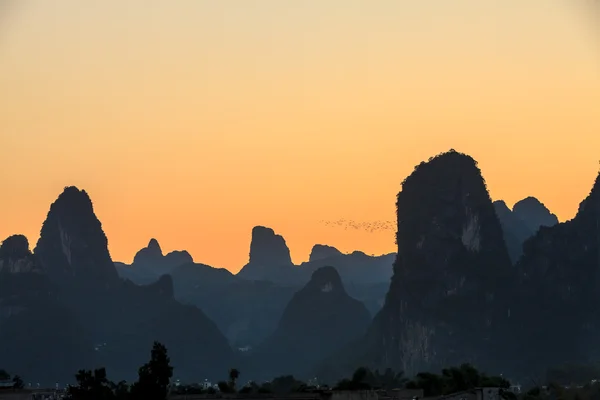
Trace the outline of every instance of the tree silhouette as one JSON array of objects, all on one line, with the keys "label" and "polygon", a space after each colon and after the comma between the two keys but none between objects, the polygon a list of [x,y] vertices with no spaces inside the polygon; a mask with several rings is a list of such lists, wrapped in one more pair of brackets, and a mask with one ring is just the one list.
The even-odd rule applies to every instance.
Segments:
[{"label": "tree silhouette", "polygon": [[488,376],[479,372],[476,368],[469,364],[463,364],[458,367],[444,368],[441,375],[427,372],[418,373],[415,378],[407,383],[406,387],[410,389],[423,389],[425,397],[438,396],[468,390],[477,387],[492,387],[507,388],[511,385],[507,380],[501,377]]},{"label": "tree silhouette", "polygon": [[13,387],[13,388],[17,389],[21,389],[24,387],[24,383],[22,379],[19,375],[15,375],[12,380],[14,384]]},{"label": "tree silhouette", "polygon": [[369,379],[372,375],[371,371],[367,368],[363,367],[359,367],[354,373],[350,380],[344,379],[336,385],[335,389],[340,390],[348,390],[352,391],[359,390],[367,390],[372,389]]},{"label": "tree silhouette", "polygon": [[155,341],[151,353],[151,358],[149,362],[140,367],[138,374],[139,376],[138,381],[131,387],[131,398],[134,400],[163,400],[167,399],[170,380],[173,374],[173,368],[170,364],[170,359],[168,356],[166,347],[162,344]]},{"label": "tree silhouette", "polygon": [[234,368],[232,368],[231,370],[230,368],[229,375],[230,385],[233,391],[235,391],[236,387],[236,384],[238,377],[239,379],[240,371]]},{"label": "tree silhouette", "polygon": [[219,381],[217,384],[218,387],[220,392],[225,393],[232,393],[233,391],[231,384],[227,382],[223,381]]},{"label": "tree silhouette", "polygon": [[100,368],[93,371],[89,370],[79,370],[76,376],[77,386],[70,386],[67,390],[67,399],[76,400],[110,400],[114,399],[114,394],[111,387],[111,384],[108,380],[105,368]]}]

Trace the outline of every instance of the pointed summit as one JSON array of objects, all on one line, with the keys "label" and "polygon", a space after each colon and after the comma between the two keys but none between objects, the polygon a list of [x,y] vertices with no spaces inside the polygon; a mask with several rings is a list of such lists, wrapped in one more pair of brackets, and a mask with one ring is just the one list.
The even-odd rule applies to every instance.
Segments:
[{"label": "pointed summit", "polygon": [[144,270],[148,272],[152,279],[158,278],[162,275],[171,273],[172,270],[177,267],[186,264],[193,263],[193,257],[186,251],[173,251],[165,255],[164,256],[160,246],[157,240],[152,238],[146,247],[138,251],[135,256],[133,262],[132,267],[140,271]]},{"label": "pointed summit", "polygon": [[100,222],[94,212],[90,196],[84,191],[72,186],[66,187],[51,206],[46,219],[43,224],[38,242],[34,251],[41,268],[46,272],[51,279],[62,281],[73,279],[98,284],[110,284],[118,282],[118,276],[108,250],[108,243]]},{"label": "pointed summit", "polygon": [[160,246],[158,242],[155,238],[151,238],[149,242],[147,248],[153,251],[155,251],[161,254],[162,256],[162,251]]},{"label": "pointed summit", "polygon": [[163,254],[161,247],[156,239],[152,238],[146,247],[139,250],[134,257],[133,264],[136,265],[149,265],[158,263],[162,262]]}]

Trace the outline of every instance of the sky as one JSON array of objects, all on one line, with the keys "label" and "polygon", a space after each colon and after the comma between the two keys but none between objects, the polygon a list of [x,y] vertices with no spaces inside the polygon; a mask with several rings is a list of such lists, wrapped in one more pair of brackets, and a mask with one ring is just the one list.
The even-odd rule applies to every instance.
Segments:
[{"label": "sky", "polygon": [[527,196],[536,196],[564,221],[573,217],[598,172],[600,155],[600,15],[583,0],[327,0],[127,0],[0,0],[0,239],[21,232],[34,246],[49,207],[65,186],[74,185],[89,192],[108,239],[112,259],[127,262],[154,236],[165,251],[187,249],[196,261],[237,271],[247,262],[252,226],[267,225],[286,238],[294,263],[305,262],[314,243],[329,244],[347,252],[358,249],[374,255],[394,251],[395,198],[403,180],[423,159],[453,148],[477,159],[493,199],[503,199],[510,205]]}]

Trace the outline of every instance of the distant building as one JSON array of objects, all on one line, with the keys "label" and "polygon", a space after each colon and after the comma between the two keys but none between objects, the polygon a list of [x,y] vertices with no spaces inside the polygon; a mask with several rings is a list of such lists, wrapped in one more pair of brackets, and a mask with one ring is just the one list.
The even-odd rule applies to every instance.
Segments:
[{"label": "distant building", "polygon": [[521,386],[520,384],[516,384],[509,387],[509,391],[513,392],[515,394],[521,394]]},{"label": "distant building", "polygon": [[475,389],[468,390],[447,395],[439,397],[438,400],[502,400],[501,392],[502,388],[473,388]]},{"label": "distant building", "polygon": [[379,398],[386,397],[392,400],[419,400],[423,399],[424,395],[424,389],[410,389],[398,388],[400,389],[385,390]]},{"label": "distant building", "polygon": [[0,389],[9,389],[14,387],[14,382],[11,380],[0,380]]}]

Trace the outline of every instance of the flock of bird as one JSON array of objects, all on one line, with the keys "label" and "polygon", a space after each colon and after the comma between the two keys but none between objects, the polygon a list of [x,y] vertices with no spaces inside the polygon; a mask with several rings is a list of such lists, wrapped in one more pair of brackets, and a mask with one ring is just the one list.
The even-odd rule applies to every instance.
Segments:
[{"label": "flock of bird", "polygon": [[351,230],[359,230],[371,233],[382,231],[394,231],[396,228],[396,223],[393,221],[384,221],[380,220],[370,221],[359,221],[344,219],[334,220],[336,221],[323,220],[319,221],[319,223],[329,227],[336,228],[342,228],[345,230],[353,229]]}]

